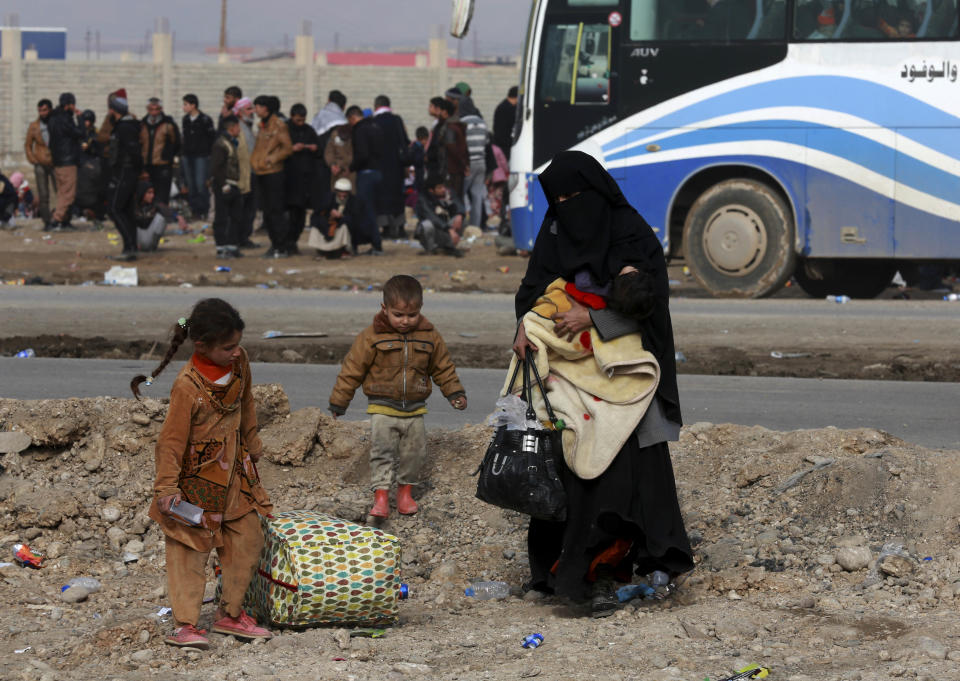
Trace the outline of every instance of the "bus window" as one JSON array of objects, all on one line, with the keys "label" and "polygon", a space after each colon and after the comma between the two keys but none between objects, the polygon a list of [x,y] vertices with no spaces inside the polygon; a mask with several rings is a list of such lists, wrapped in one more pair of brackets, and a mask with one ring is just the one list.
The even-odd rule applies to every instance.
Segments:
[{"label": "bus window", "polygon": [[798,0],[795,7],[794,38],[798,40],[865,40],[869,41],[908,40],[923,38],[946,38],[955,36],[957,24],[957,0],[854,0],[847,2],[840,0]]},{"label": "bus window", "polygon": [[786,33],[786,0],[631,0],[630,19],[630,40],[635,42],[652,41],[728,41],[751,40],[782,40]]},{"label": "bus window", "polygon": [[609,104],[610,26],[606,24],[571,23],[567,24],[552,25],[547,28],[543,51],[540,99],[544,102],[568,102],[572,104]]},{"label": "bus window", "polygon": [[606,7],[619,5],[619,0],[568,0],[569,7]]}]

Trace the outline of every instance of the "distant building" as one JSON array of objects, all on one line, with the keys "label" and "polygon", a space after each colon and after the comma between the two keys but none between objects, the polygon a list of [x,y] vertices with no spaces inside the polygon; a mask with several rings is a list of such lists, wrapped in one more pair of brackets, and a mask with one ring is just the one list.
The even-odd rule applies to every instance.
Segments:
[{"label": "distant building", "polygon": [[[67,52],[67,28],[39,27],[24,27],[19,29],[21,32],[22,58],[28,50],[36,50],[38,59],[50,59],[65,60]],[[12,27],[2,26],[0,30],[0,50],[2,50],[2,31]]]}]

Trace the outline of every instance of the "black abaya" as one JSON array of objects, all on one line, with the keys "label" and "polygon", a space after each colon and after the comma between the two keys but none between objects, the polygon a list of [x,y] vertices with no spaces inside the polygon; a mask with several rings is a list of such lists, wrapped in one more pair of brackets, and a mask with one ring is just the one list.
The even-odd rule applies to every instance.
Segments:
[{"label": "black abaya", "polygon": [[[606,548],[616,539],[629,539],[634,542],[627,559],[632,559],[637,574],[645,574],[659,569],[671,574],[683,573],[693,568],[692,554],[676,495],[673,471],[667,444],[661,443],[640,449],[635,437],[630,437],[603,475],[593,480],[582,480],[563,465],[560,472],[568,497],[568,521],[560,523],[531,519],[528,534],[528,545],[532,588],[578,599],[587,597],[589,585],[584,579],[595,555]],[[550,572],[559,558],[556,573]]]}]

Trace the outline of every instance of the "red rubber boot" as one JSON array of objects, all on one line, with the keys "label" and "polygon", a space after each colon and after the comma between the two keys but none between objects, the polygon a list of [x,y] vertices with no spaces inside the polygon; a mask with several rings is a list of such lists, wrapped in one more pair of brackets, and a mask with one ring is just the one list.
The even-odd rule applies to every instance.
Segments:
[{"label": "red rubber boot", "polygon": [[383,518],[388,518],[390,510],[389,505],[388,489],[377,489],[375,492],[375,501],[373,507],[370,512],[371,516]]},{"label": "red rubber boot", "polygon": [[400,484],[397,490],[397,510],[404,515],[411,515],[418,512],[418,506],[412,497],[412,486]]}]

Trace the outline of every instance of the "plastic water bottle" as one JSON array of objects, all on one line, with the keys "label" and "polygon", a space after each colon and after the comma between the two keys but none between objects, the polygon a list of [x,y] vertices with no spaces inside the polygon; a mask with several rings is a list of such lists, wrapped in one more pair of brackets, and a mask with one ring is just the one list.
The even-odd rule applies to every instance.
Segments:
[{"label": "plastic water bottle", "polygon": [[828,302],[834,302],[840,304],[844,304],[851,301],[851,297],[844,295],[829,295],[825,297]]},{"label": "plastic water bottle", "polygon": [[521,644],[523,648],[537,648],[542,644],[544,639],[541,633],[535,633],[526,636]]},{"label": "plastic water bottle", "polygon": [[950,294],[943,296],[943,301],[956,302],[960,301],[960,294],[956,293],[950,293]]},{"label": "plastic water bottle", "polygon": [[15,355],[16,358],[32,358],[36,357],[34,349],[30,348],[17,352]]},{"label": "plastic water bottle", "polygon": [[399,587],[399,596],[400,600],[405,600],[409,598],[409,588],[407,583],[401,583]]},{"label": "plastic water bottle", "polygon": [[499,581],[477,581],[471,583],[471,586],[464,590],[465,595],[480,600],[494,600],[506,598],[510,595],[510,588],[507,583]]},{"label": "plastic water bottle", "polygon": [[637,598],[652,598],[655,594],[655,589],[647,584],[641,583],[636,584],[630,584],[619,588],[616,593],[619,602],[624,603]]},{"label": "plastic water bottle", "polygon": [[68,581],[65,585],[61,587],[61,593],[72,587],[82,587],[88,590],[91,594],[97,592],[101,589],[102,585],[97,579],[90,577],[75,577]]},{"label": "plastic water bottle", "polygon": [[660,570],[656,570],[650,574],[650,582],[653,587],[662,586],[666,586],[670,583],[670,579],[668,574]]}]

